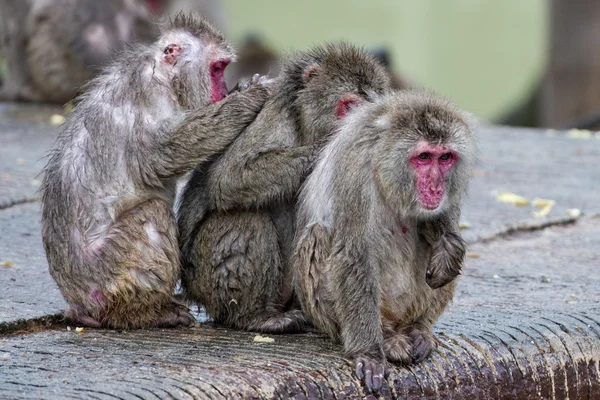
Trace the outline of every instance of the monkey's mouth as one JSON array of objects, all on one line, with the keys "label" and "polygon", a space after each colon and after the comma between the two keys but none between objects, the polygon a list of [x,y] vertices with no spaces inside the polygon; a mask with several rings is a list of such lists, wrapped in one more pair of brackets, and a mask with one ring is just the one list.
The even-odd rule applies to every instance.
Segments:
[{"label": "monkey's mouth", "polygon": [[421,203],[422,207],[428,210],[434,210],[438,208],[440,204],[440,202],[436,202],[438,203]]}]

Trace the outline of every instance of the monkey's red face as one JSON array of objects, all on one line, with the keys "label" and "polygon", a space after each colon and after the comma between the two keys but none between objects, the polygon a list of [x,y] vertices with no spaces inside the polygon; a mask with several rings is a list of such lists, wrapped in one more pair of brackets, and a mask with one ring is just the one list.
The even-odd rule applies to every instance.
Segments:
[{"label": "monkey's red face", "polygon": [[223,99],[227,94],[227,89],[224,75],[225,69],[231,60],[228,58],[222,58],[210,64],[211,89],[212,93],[212,102],[215,103]]},{"label": "monkey's red face", "polygon": [[426,142],[421,142],[417,147],[410,159],[410,163],[415,169],[417,178],[416,187],[417,197],[423,208],[429,210],[433,210],[437,209],[444,198],[446,189],[446,176],[454,165],[457,159],[457,153],[445,146],[441,145],[432,145]]}]

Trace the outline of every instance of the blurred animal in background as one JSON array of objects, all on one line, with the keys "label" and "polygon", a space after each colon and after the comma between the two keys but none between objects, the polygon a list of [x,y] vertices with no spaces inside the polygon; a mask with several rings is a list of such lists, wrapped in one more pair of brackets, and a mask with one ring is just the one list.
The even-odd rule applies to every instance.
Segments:
[{"label": "blurred animal in background", "polygon": [[365,381],[368,390],[379,390],[385,374],[386,360],[408,365],[428,357],[436,345],[431,328],[454,295],[455,279],[461,270],[465,253],[465,244],[459,232],[460,206],[475,159],[475,146],[468,115],[451,104],[432,95],[411,91],[400,91],[357,109],[325,148],[301,190],[297,214],[297,228],[291,267],[296,292],[307,317],[317,327],[343,343],[346,355],[356,361],[356,375]]},{"label": "blurred animal in background", "polygon": [[206,313],[218,323],[234,328],[276,333],[301,331],[305,324],[304,316],[293,303],[289,258],[294,232],[294,212],[297,193],[325,142],[336,133],[339,121],[351,117],[354,110],[389,91],[389,78],[383,67],[364,51],[347,44],[320,47],[292,55],[283,62],[281,75],[270,85],[272,94],[257,118],[226,151],[209,165],[201,165],[195,170],[183,192],[178,214],[179,233],[182,258],[182,286],[188,300],[206,308]]},{"label": "blurred animal in background", "polygon": [[407,89],[416,87],[415,85],[401,75],[394,72],[394,69],[389,50],[385,47],[379,47],[370,50],[370,54],[384,66],[388,72],[390,76],[392,89],[397,90]]},{"label": "blurred animal in background", "polygon": [[228,95],[223,72],[234,56],[233,50],[220,33],[197,15],[178,14],[164,29],[157,42],[150,45],[138,44],[119,54],[115,61],[89,84],[62,128],[44,171],[42,187],[42,236],[51,274],[69,305],[68,316],[78,323],[94,327],[133,328],[190,324],[194,320],[185,307],[173,301],[173,293],[180,274],[177,228],[173,208],[177,178],[225,150],[236,137],[255,119],[268,95],[267,88],[257,83],[245,91]]},{"label": "blurred animal in background", "polygon": [[259,36],[255,34],[248,34],[239,46],[237,62],[230,67],[227,72],[227,80],[234,84],[238,82],[246,80],[250,78],[255,74],[275,76],[279,75],[280,69],[279,56],[277,52],[273,49]]},{"label": "blurred animal in background", "polygon": [[175,10],[183,8],[200,10],[221,27],[226,23],[223,5],[217,0],[43,0],[1,0],[0,5],[0,58],[4,59],[6,71],[0,91],[0,101],[23,101],[65,103],[74,98],[81,86],[94,77],[111,59],[115,51],[121,50],[132,42],[150,43],[158,37],[159,30],[156,22],[157,14],[167,13],[174,14]]}]

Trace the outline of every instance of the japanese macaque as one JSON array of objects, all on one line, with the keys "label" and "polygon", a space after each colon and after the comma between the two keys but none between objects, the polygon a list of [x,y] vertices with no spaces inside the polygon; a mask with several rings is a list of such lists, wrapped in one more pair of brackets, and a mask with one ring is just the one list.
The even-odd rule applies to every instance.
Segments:
[{"label": "japanese macaque", "polygon": [[62,129],[45,169],[42,187],[42,236],[51,274],[69,305],[67,316],[81,324],[94,327],[130,328],[185,325],[194,321],[187,309],[173,301],[173,293],[180,274],[176,221],[172,209],[177,178],[225,149],[257,116],[268,96],[267,88],[257,83],[244,92],[227,96],[223,72],[234,56],[233,51],[221,34],[198,15],[179,14],[170,22],[165,24],[158,40],[154,44],[133,46],[118,56],[114,62],[89,84]]},{"label": "japanese macaque", "polygon": [[144,0],[1,0],[0,5],[0,54],[6,60],[7,73],[0,91],[0,101],[28,101],[65,103],[74,98],[80,87],[96,75],[110,60],[115,50],[123,49],[126,43],[135,41],[152,42],[157,38],[159,30]]},{"label": "japanese macaque", "polygon": [[293,302],[291,279],[288,262],[294,233],[294,211],[297,192],[323,145],[336,131],[338,124],[356,109],[381,96],[389,90],[389,78],[381,65],[361,50],[345,44],[320,47],[293,55],[282,64],[282,72],[270,87],[271,95],[258,117],[221,156],[215,157],[210,165],[202,165],[196,169],[183,193],[178,213],[178,221],[182,259],[182,286],[188,300],[205,307],[207,314],[216,322],[233,328],[275,333],[301,331],[305,325],[305,318],[301,311],[291,306]]},{"label": "japanese macaque", "polygon": [[437,345],[431,328],[453,296],[455,281],[463,262],[465,246],[459,232],[460,206],[475,158],[475,148],[470,116],[453,105],[430,94],[402,90],[358,109],[347,118],[341,129],[323,150],[299,196],[296,237],[294,243],[291,269],[294,274],[294,286],[306,316],[317,327],[343,343],[346,355],[355,360],[357,377],[364,380],[368,391],[381,389],[387,360],[407,365],[427,358]]}]

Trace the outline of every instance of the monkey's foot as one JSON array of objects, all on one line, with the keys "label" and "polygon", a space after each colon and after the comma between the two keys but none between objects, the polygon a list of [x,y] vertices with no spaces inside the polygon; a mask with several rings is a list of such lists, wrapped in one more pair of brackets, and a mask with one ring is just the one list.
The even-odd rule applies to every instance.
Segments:
[{"label": "monkey's foot", "polygon": [[412,343],[412,360],[414,363],[418,363],[424,360],[430,356],[433,351],[437,348],[437,341],[434,335],[429,331],[425,331],[417,329],[413,329],[409,335],[411,339]]},{"label": "monkey's foot", "polygon": [[289,311],[270,316],[265,319],[261,318],[251,322],[248,328],[249,330],[275,334],[282,333],[297,333],[304,332],[308,324],[304,314],[301,310],[291,310]]},{"label": "monkey's foot", "polygon": [[180,304],[173,302],[170,307],[166,309],[159,319],[152,325],[155,327],[166,327],[189,326],[193,324],[196,320],[195,319],[186,307]]},{"label": "monkey's foot", "polygon": [[389,336],[384,339],[384,351],[387,358],[392,362],[404,365],[409,365],[413,363],[412,347],[413,347],[411,338],[403,333],[396,333],[390,336]]},{"label": "monkey's foot", "polygon": [[356,370],[355,368],[356,375],[359,380],[363,381],[368,392],[377,392],[381,390],[382,384],[384,379],[387,375],[387,364],[385,360],[378,360],[366,355],[364,355],[355,357]]},{"label": "monkey's foot", "polygon": [[73,321],[76,324],[80,324],[84,326],[96,328],[100,328],[103,324],[101,322],[89,316],[81,314],[72,310],[67,310],[64,314],[66,319]]}]

